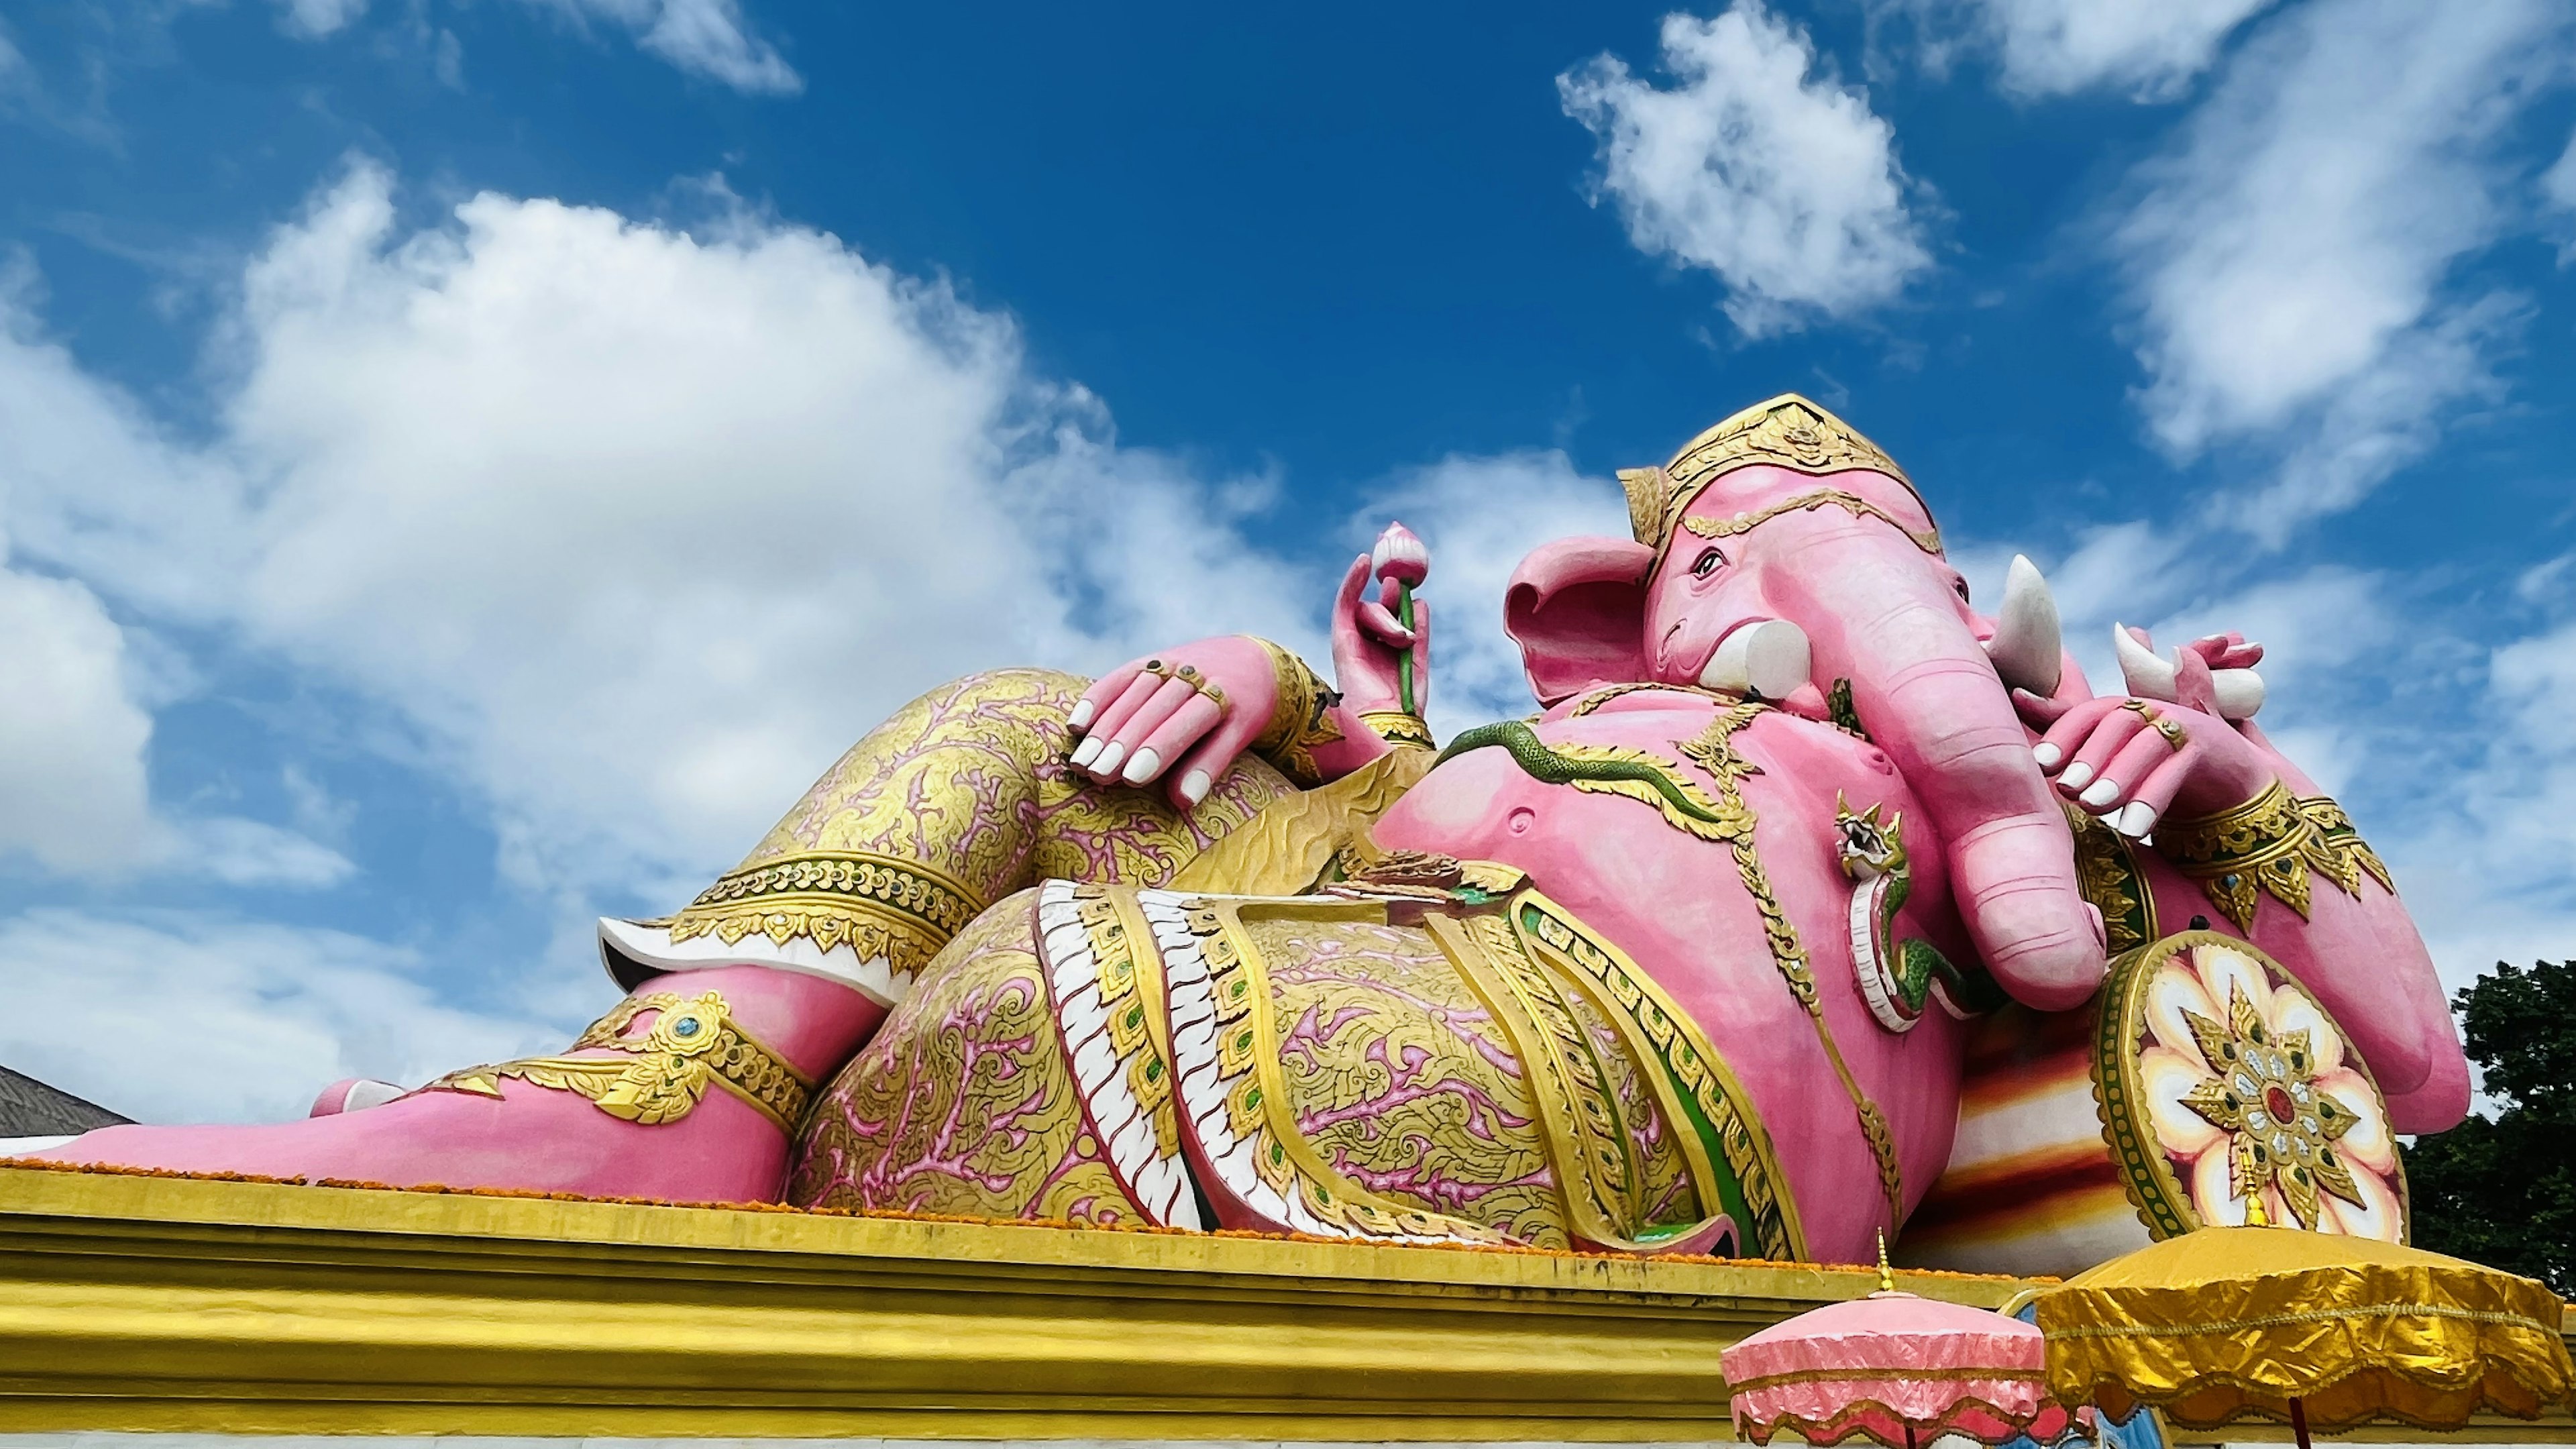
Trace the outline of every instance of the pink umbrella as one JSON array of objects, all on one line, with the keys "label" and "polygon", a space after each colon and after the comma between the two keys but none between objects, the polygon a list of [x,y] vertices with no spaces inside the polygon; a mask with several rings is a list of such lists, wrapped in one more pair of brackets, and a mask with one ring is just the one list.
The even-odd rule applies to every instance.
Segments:
[{"label": "pink umbrella", "polygon": [[1721,1352],[1721,1365],[1731,1387],[1737,1434],[1763,1446],[1782,1429],[1818,1446],[1864,1437],[1888,1449],[1912,1449],[1947,1434],[1998,1445],[2025,1436],[2046,1444],[2084,1430],[2078,1417],[2045,1396],[2045,1341],[2035,1326],[1991,1312],[1894,1291],[1882,1248],[1881,1289],[1865,1297],[1812,1310],[1750,1336]]}]

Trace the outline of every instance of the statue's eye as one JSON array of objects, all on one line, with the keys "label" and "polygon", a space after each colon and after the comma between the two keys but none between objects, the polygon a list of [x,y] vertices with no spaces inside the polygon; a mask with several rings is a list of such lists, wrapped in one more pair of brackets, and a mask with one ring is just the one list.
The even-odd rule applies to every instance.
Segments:
[{"label": "statue's eye", "polygon": [[1713,546],[1707,548],[1700,554],[1691,567],[1691,574],[1698,578],[1704,578],[1710,575],[1726,561],[1721,551]]},{"label": "statue's eye", "polygon": [[1970,586],[1963,576],[1954,579],[1954,589],[1959,598],[1964,602],[1970,601]]}]

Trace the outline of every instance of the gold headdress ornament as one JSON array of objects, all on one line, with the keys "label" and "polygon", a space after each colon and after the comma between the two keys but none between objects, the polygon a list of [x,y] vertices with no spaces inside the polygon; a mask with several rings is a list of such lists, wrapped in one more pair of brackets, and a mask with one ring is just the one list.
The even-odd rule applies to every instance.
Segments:
[{"label": "gold headdress ornament", "polygon": [[[1636,539],[1662,552],[1694,499],[1728,473],[1755,465],[1770,465],[1818,477],[1864,469],[1893,479],[1927,526],[1932,515],[1904,471],[1883,451],[1826,409],[1792,392],[1740,411],[1694,438],[1662,468],[1621,470]],[[1736,519],[1691,519],[1691,531],[1714,537],[1741,532],[1782,511],[1830,505],[1887,519],[1906,531],[1926,552],[1941,552],[1936,528],[1918,528],[1868,497],[1847,491],[1827,489],[1795,496]]]}]

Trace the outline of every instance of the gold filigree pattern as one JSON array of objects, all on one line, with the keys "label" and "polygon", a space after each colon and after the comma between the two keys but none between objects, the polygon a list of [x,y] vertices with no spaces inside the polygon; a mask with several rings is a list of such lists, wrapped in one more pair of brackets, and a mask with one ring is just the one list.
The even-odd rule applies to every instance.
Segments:
[{"label": "gold filigree pattern", "polygon": [[2317,864],[2346,894],[2357,895],[2360,875],[2366,873],[2393,895],[2395,888],[2389,869],[2359,835],[2347,812],[2329,796],[2297,797],[2297,808],[2317,829],[2326,848]]},{"label": "gold filigree pattern", "polygon": [[1743,1089],[1698,1025],[1635,962],[1534,888],[1514,896],[1508,912],[1522,939],[1541,959],[1567,968],[1609,1015],[1639,1060],[1653,1063],[1656,1072],[1650,1083],[1668,1120],[1691,1124],[1677,1139],[1697,1183],[1701,1210],[1733,1215],[1748,1249],[1775,1261],[1803,1261],[1806,1250],[1798,1215],[1768,1136]]},{"label": "gold filigree pattern", "polygon": [[1664,692],[1688,695],[1729,704],[1734,703],[1738,696],[1690,684],[1655,682],[1624,682],[1600,687],[1582,694],[1567,714],[1567,718],[1579,718],[1592,714],[1611,701],[1639,692]]},{"label": "gold filigree pattern", "polygon": [[[449,1073],[420,1090],[446,1090],[499,1098],[501,1078],[519,1079],[544,1088],[577,1092],[610,1116],[648,1126],[681,1120],[694,1109],[710,1085],[719,1085],[789,1131],[802,1118],[814,1084],[731,1020],[724,996],[712,990],[690,999],[669,991],[629,998],[578,1037],[571,1050],[609,1050],[620,1055],[599,1057],[558,1056],[523,1059]],[[651,1027],[640,1039],[626,1035],[637,1017],[647,1012],[658,1013]]]},{"label": "gold filigree pattern", "polygon": [[1157,1226],[1204,1227],[1181,1153],[1162,964],[1132,888],[1050,881],[1039,886],[1033,929],[1065,1058],[1070,1065],[1084,1114],[1128,1196]]},{"label": "gold filigree pattern", "polygon": [[1810,1019],[1818,1038],[1853,1106],[1874,1159],[1893,1222],[1904,1217],[1902,1180],[1893,1133],[1882,1110],[1861,1088],[1839,1048],[1821,1007],[1809,958],[1760,861],[1755,834],[1755,816],[1742,795],[1742,780],[1760,771],[1734,749],[1732,736],[1769,710],[1767,705],[1746,701],[1718,714],[1700,736],[1675,746],[1717,781],[1722,808],[1741,818],[1741,828],[1727,837],[1741,880],[1763,923],[1766,942],[1775,966]]},{"label": "gold filigree pattern", "polygon": [[731,945],[756,932],[783,946],[801,935],[825,951],[845,943],[864,959],[883,956],[902,970],[917,969],[981,908],[961,887],[924,865],[861,852],[805,854],[723,876],[667,923],[671,941],[679,942],[710,934]]},{"label": "gold filigree pattern", "polygon": [[1638,1176],[1635,1198],[1639,1205],[1635,1237],[1650,1246],[1688,1235],[1715,1211],[1702,1208],[1699,1183],[1681,1143],[1681,1109],[1677,1101],[1669,1109],[1663,1100],[1673,1092],[1649,1063],[1638,1028],[1623,1028],[1616,1010],[1577,974],[1537,957],[1592,1046],[1592,1054],[1608,1078],[1610,1092],[1632,1147]]},{"label": "gold filigree pattern", "polygon": [[2269,1188],[2279,1192],[2303,1225],[2317,1223],[2320,1189],[2358,1207],[2368,1207],[2349,1167],[2332,1148],[2363,1121],[2318,1086],[2319,1060],[2309,1028],[2276,1029],[2267,1024],[2237,982],[2231,980],[2224,1025],[2187,1009],[2178,1010],[2213,1077],[2197,1082],[2179,1103],[2228,1134],[2232,1192],[2250,1200]]},{"label": "gold filigree pattern", "polygon": [[[1662,552],[1678,520],[1697,495],[1724,475],[1745,467],[1765,464],[1817,476],[1859,470],[1881,473],[1903,487],[1929,519],[1929,513],[1905,472],[1882,450],[1825,409],[1797,394],[1784,394],[1738,412],[1697,436],[1661,469],[1622,470],[1636,539]],[[1939,547],[1936,533],[1926,547],[1937,554]]]},{"label": "gold filigree pattern", "polygon": [[786,1198],[798,1206],[907,1211],[1113,1224],[1142,1221],[1086,1125],[1030,938],[1032,893],[1023,892],[989,908],[944,948],[873,1038],[827,1085],[796,1147]]},{"label": "gold filigree pattern", "polygon": [[2184,876],[2197,880],[2218,909],[2243,932],[2251,929],[2259,893],[2270,895],[2305,919],[2311,912],[2311,869],[2349,895],[2357,895],[2364,872],[2393,891],[2387,868],[2360,838],[2342,808],[2326,797],[2295,798],[2277,779],[2246,804],[2211,816],[2166,822],[2157,829],[2154,842]]},{"label": "gold filigree pattern", "polygon": [[1287,1106],[1299,1133],[1334,1172],[1389,1201],[1478,1222],[1521,1242],[1558,1249],[1569,1245],[1567,1224],[1529,1097],[1526,1058],[1426,933],[1367,920],[1319,920],[1300,915],[1269,915],[1247,904],[1241,918],[1244,941],[1265,968]]},{"label": "gold filigree pattern", "polygon": [[1500,914],[1480,913],[1462,922],[1432,916],[1425,923],[1509,1029],[1546,1133],[1548,1152],[1575,1232],[1592,1245],[1630,1250],[1644,1249],[1645,1175],[1608,1072],[1595,1054],[1593,1040],[1571,1002]]},{"label": "gold filigree pattern", "polygon": [[851,747],[733,871],[666,923],[674,941],[713,934],[730,944],[756,932],[783,946],[801,937],[826,951],[845,944],[864,960],[883,956],[900,976],[916,972],[984,905],[1043,876],[1159,885],[1270,802],[1296,792],[1267,762],[1248,758],[1225,773],[1202,804],[1183,814],[1158,792],[1098,786],[1075,774],[1064,759],[1072,740],[1065,722],[1086,681],[1055,671],[1015,669],[969,676],[913,701]]},{"label": "gold filigree pattern", "polygon": [[1345,738],[1330,716],[1340,698],[1301,658],[1269,640],[1253,638],[1271,658],[1277,695],[1271,719],[1249,749],[1275,766],[1300,788],[1313,788],[1323,783],[1323,775],[1312,754],[1315,747]]},{"label": "gold filigree pattern", "polygon": [[1715,539],[1737,536],[1784,514],[1833,506],[1858,517],[1877,518],[1898,529],[1921,550],[1938,558],[1944,551],[1936,531],[1918,531],[1876,503],[1844,490],[1820,489],[1806,492],[1747,513],[1721,518],[1692,516],[1681,519],[1681,526],[1697,536]]},{"label": "gold filigree pattern", "polygon": [[2152,890],[2140,875],[2134,852],[2126,837],[2072,803],[2060,801],[2071,831],[2080,895],[2103,914],[2106,955],[2115,957],[2158,938],[2160,933]]},{"label": "gold filigree pattern", "polygon": [[1375,1238],[1406,1243],[1507,1243],[1507,1235],[1461,1214],[1430,1212],[1352,1181],[1305,1138],[1280,1052],[1280,1022],[1266,965],[1236,912],[1248,905],[1309,920],[1384,920],[1380,909],[1352,902],[1237,902],[1233,900],[1172,900],[1157,891],[1138,897],[1150,921],[1158,910],[1176,910],[1191,943],[1184,958],[1164,943],[1164,974],[1172,992],[1172,1043],[1185,1105],[1202,1154],[1217,1173],[1217,1186],[1283,1227],[1342,1238]]},{"label": "gold filigree pattern", "polygon": [[1420,716],[1400,710],[1360,711],[1359,720],[1384,739],[1392,744],[1436,748],[1437,742],[1428,725]]},{"label": "gold filigree pattern", "polygon": [[1096,979],[1113,1051],[1127,1064],[1126,1083],[1148,1120],[1158,1149],[1167,1156],[1179,1152],[1178,1132],[1173,1108],[1168,1021],[1161,1007],[1164,996],[1159,960],[1150,947],[1150,931],[1133,911],[1132,898],[1103,885],[1075,886],[1076,912],[1096,961]]}]

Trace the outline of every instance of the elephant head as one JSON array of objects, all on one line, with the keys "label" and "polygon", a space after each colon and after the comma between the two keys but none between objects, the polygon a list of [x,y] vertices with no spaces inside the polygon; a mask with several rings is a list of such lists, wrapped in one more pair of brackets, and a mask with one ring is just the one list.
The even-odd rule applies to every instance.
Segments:
[{"label": "elephant head", "polygon": [[1712,686],[1824,714],[1827,694],[1847,688],[1849,709],[1922,799],[1946,861],[1959,913],[1988,968],[2012,995],[2053,1011],[2082,1003],[2105,970],[2101,918],[2080,895],[2069,829],[2010,700],[2011,685],[2052,692],[2061,669],[2053,609],[2019,580],[1993,622],[1970,611],[1964,579],[1945,561],[1930,513],[1894,461],[1822,408],[1791,394],[1743,411],[1693,440],[1664,468],[1625,472],[1635,539],[1573,538],[1545,545],[1524,560],[1506,592],[1506,621],[1541,703],[1553,704],[1595,684],[1648,681]]}]

